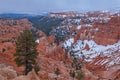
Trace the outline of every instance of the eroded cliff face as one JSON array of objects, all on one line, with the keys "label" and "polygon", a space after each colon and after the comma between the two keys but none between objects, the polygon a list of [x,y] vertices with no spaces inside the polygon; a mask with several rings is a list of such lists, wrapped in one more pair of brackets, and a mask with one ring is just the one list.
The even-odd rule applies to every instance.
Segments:
[{"label": "eroded cliff face", "polygon": [[[68,51],[72,51],[75,55],[76,54],[82,59],[84,59],[84,63],[86,67],[89,71],[93,72],[94,75],[98,76],[99,79],[107,80],[108,79],[115,79],[119,80],[119,70],[118,66],[120,67],[119,65],[120,61],[120,40],[120,22],[120,17],[111,17],[111,19],[106,23],[98,23],[98,22],[91,25],[92,24],[86,25],[72,26],[71,29],[71,33],[74,33],[75,31],[75,35],[71,36],[69,39],[65,40],[64,45],[63,43],[64,48],[70,50]],[[107,74],[106,76],[104,75]]]},{"label": "eroded cliff face", "polygon": [[16,76],[17,78],[17,74],[16,71],[12,68],[14,67],[3,65],[5,64],[0,64],[0,79],[3,80],[11,80],[15,78]]},{"label": "eroded cliff face", "polygon": [[[59,44],[59,46],[54,43],[55,39],[55,38],[54,36],[51,36],[47,37],[42,37],[39,42],[37,49],[38,49],[39,54],[37,62],[41,70],[39,72],[39,76],[45,80],[49,79],[51,80],[55,80],[56,77],[57,79],[57,74],[56,76],[55,71],[58,67],[60,71],[60,73],[58,77],[59,80],[64,80],[62,79],[67,80],[72,80],[72,79],[69,74],[69,69],[70,71],[69,67],[65,67],[68,66],[70,66],[70,58],[65,58],[65,54],[67,54],[64,50]],[[44,79],[44,76],[48,77],[46,78],[48,79]],[[44,75],[45,74],[47,75]]]},{"label": "eroded cliff face", "polygon": [[[78,54],[79,57],[83,60],[84,68],[83,67],[84,80],[94,80],[101,79],[105,80],[112,79],[117,79],[119,80],[119,68],[120,58],[119,60],[120,54],[120,41],[119,43],[120,37],[120,26],[119,22],[120,18],[118,17],[111,17],[111,19],[106,23],[101,23],[95,22],[94,24],[86,25],[82,25],[76,26],[72,25],[68,26],[59,26],[55,31],[57,31],[52,33],[55,34],[55,38],[54,40],[54,36],[44,37],[40,39],[39,47],[38,48],[40,52],[38,53],[44,54],[48,59],[46,60],[52,59],[61,63],[66,62],[64,65],[70,66],[71,62],[71,57],[68,53],[72,51],[74,54]],[[58,38],[59,38],[59,45],[58,45],[54,43],[57,37]],[[60,74],[62,74],[66,73],[66,71],[64,67],[59,69],[63,70],[64,72]],[[65,36],[65,42],[62,38],[61,40],[60,38],[62,34],[63,39]],[[66,50],[68,50],[67,57],[67,59],[65,58],[66,54]],[[68,73],[70,69],[69,67],[65,67],[68,69]],[[49,67],[48,69],[52,69],[55,65],[53,67]],[[49,40],[51,41],[52,39],[52,43],[50,44]],[[45,67],[41,67],[45,70],[46,70]],[[49,65],[45,66],[48,67]],[[58,63],[60,64],[59,66],[62,64]],[[52,71],[48,70],[49,71],[51,72]],[[104,75],[107,74],[106,76]],[[71,76],[66,76],[69,77]],[[61,48],[62,47],[64,48]]]},{"label": "eroded cliff face", "polygon": [[99,76],[104,79],[107,80],[105,79],[109,79],[114,80],[114,79],[118,80],[120,79],[119,76],[120,72],[118,67],[120,67],[119,62],[120,64],[120,57],[119,59],[120,55],[120,31],[119,33],[120,29],[120,17],[114,17],[106,24],[97,24],[93,25],[96,27],[94,28],[98,28],[98,33],[97,31],[93,40],[98,44],[101,45],[105,45],[107,48],[108,46],[111,47],[107,49],[100,52],[99,56],[98,56],[89,63],[87,65],[87,69],[91,69],[97,73],[100,74]]},{"label": "eroded cliff face", "polygon": [[[75,25],[71,25],[59,26],[52,31],[50,36],[46,36],[46,34],[45,33],[39,30],[36,34],[37,34],[41,37],[36,41],[38,42],[37,49],[37,50],[39,54],[37,59],[37,63],[40,69],[37,76],[33,69],[33,71],[32,71],[26,76],[21,75],[23,70],[23,67],[17,67],[17,66],[14,61],[13,53],[15,52],[15,43],[16,39],[21,31],[27,28],[28,29],[34,29],[34,28],[31,23],[27,22],[29,21],[25,19],[19,20],[0,20],[0,63],[6,64],[7,69],[4,70],[8,70],[8,74],[9,72],[7,65],[8,66],[12,66],[12,72],[15,74],[10,74],[10,76],[12,76],[11,80],[56,80],[57,77],[57,80],[73,80],[73,78],[69,75],[71,69],[72,57],[70,56],[70,52],[77,54],[77,58],[78,56],[81,62],[82,60],[82,68],[83,76],[84,74],[83,80],[96,80],[100,79],[105,80],[111,79],[112,80],[119,80],[120,78],[120,64],[119,66],[120,60],[120,41],[119,43],[120,37],[120,17],[116,16],[118,17],[110,17],[109,21],[105,23],[97,22],[98,21],[93,21],[93,23],[87,24],[83,24],[84,20],[85,22],[84,18],[82,24]],[[0,74],[0,78],[4,80],[8,80],[9,74],[6,78],[6,72],[4,76],[1,72]],[[57,76],[55,72],[57,68],[60,70],[60,74]],[[4,68],[0,68],[3,71]],[[65,22],[61,23],[64,24],[64,23]],[[67,17],[66,20],[67,22]],[[11,67],[10,70],[11,72]]]},{"label": "eroded cliff face", "polygon": [[[40,68],[38,75],[33,71],[30,72],[27,76],[23,76],[21,75],[23,71],[24,68],[23,67],[19,67],[15,64],[14,59],[14,58],[13,54],[15,53],[15,49],[16,45],[15,44],[16,40],[22,30],[23,31],[25,29],[34,29],[34,28],[30,22],[26,19],[18,20],[2,20],[1,18],[0,23],[0,31],[1,29],[0,36],[1,34],[0,39],[0,64],[4,64],[6,66],[3,66],[7,68],[1,68],[2,72],[0,75],[1,79],[4,80],[49,80],[56,80],[57,76],[59,79],[60,80],[72,80],[72,79],[69,75],[69,68],[66,67],[67,64],[70,64],[70,59],[65,59],[64,54],[65,56],[65,52],[63,48],[62,50],[62,47],[55,44],[55,37],[53,36],[49,36],[47,37],[45,33],[39,30],[36,34],[37,34],[41,37],[37,46],[37,48],[39,55],[37,61],[38,64]],[[56,68],[59,68],[60,70],[60,74],[58,77],[55,73]],[[12,69],[10,68],[10,72],[11,71],[10,73],[8,69],[8,72],[6,71],[8,67],[9,70],[10,65],[11,66],[13,67]],[[4,73],[5,71],[5,74],[3,76],[2,73]],[[15,75],[15,76],[11,74],[14,73]],[[65,62],[67,63],[65,66]],[[11,75],[6,75],[9,74]],[[11,77],[13,78],[8,78]],[[66,61],[67,60],[69,61]],[[3,71],[4,69],[4,72]]]},{"label": "eroded cliff face", "polygon": [[[81,27],[77,32],[75,36],[75,40],[79,40],[77,39],[84,40],[93,40],[98,44],[103,45],[107,46],[105,45],[110,45],[118,42],[120,38],[120,31],[119,33],[120,29],[120,25],[119,20],[120,22],[120,17],[115,17],[111,18],[111,20],[107,23],[95,23],[92,25],[81,25]],[[74,30],[76,30],[75,28]]]},{"label": "eroded cliff face", "polygon": [[22,31],[26,29],[33,29],[33,27],[31,23],[26,19],[16,20],[11,20],[7,19],[9,20],[0,19],[0,63],[5,63],[5,64],[14,66],[15,69],[18,70],[18,73],[21,73],[21,70],[17,69],[17,67],[15,63],[14,64],[14,59],[13,54],[15,53],[15,49],[16,45],[15,44],[16,40],[20,33]]}]

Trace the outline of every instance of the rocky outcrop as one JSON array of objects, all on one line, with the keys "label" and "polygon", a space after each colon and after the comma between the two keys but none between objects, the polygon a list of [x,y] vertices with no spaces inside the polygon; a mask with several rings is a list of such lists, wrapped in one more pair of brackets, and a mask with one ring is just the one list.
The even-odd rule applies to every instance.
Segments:
[{"label": "rocky outcrop", "polygon": [[0,63],[4,63],[8,65],[14,66],[14,67],[17,71],[17,73],[21,73],[21,70],[19,69],[18,68],[14,62],[14,59],[13,54],[15,51],[15,43],[17,38],[21,31],[25,30],[26,29],[34,29],[34,28],[30,22],[26,19],[16,20],[6,20],[0,19]]},{"label": "rocky outcrop", "polygon": [[[70,56],[70,52],[80,55],[76,57],[79,57],[82,62],[83,66],[82,67],[82,72],[84,75],[83,80],[101,80],[99,79],[106,80],[110,79],[113,80],[119,80],[120,72],[119,64],[120,62],[120,58],[119,60],[120,54],[120,45],[118,41],[120,40],[120,17],[110,17],[109,13],[104,14],[103,13],[99,12],[95,12],[94,16],[93,13],[80,14],[82,17],[82,19],[73,19],[69,17],[65,19],[62,23],[63,26],[59,26],[55,29],[52,31],[50,36],[47,36],[43,31],[39,30],[36,34],[40,36],[40,40],[39,38],[38,41],[37,50],[39,54],[37,59],[37,63],[40,69],[37,76],[33,69],[33,71],[29,72],[29,74],[25,76],[26,75],[21,75],[23,70],[23,67],[17,67],[17,66],[14,61],[13,53],[15,52],[15,43],[16,39],[22,30],[27,29],[34,29],[34,27],[26,19],[18,20],[0,20],[0,63],[6,63],[4,64],[9,65],[13,66],[13,70],[11,67],[5,67],[7,66],[1,67],[0,65],[0,79],[5,80],[13,79],[14,80],[56,80],[57,77],[57,80],[73,80],[69,73],[70,73],[72,60],[73,57]],[[103,15],[99,16],[100,18],[100,22],[98,17],[96,21],[92,19],[96,19],[99,14],[103,14]],[[109,21],[107,17],[107,23],[102,20],[104,19],[106,20],[105,16],[109,17]],[[59,74],[56,74],[56,69],[59,69]],[[52,14],[52,15],[57,17],[61,17],[59,16],[55,16],[59,14]],[[64,17],[64,14],[62,14],[62,17]],[[86,18],[87,14],[89,16]],[[16,75],[19,74],[19,76]]]},{"label": "rocky outcrop", "polygon": [[110,45],[115,43],[119,41],[120,37],[120,31],[119,33],[120,29],[119,19],[120,19],[119,17],[115,17],[111,18],[111,19],[108,23],[102,24],[104,23],[96,23],[93,25],[90,26],[92,27],[82,26],[82,27],[77,33],[75,36],[75,40],[79,40],[77,39],[84,40],[94,40],[97,44],[104,45]]},{"label": "rocky outcrop", "polygon": [[16,76],[17,78],[17,74],[15,70],[10,66],[5,66],[4,64],[0,64],[0,79],[3,80],[11,80],[15,78]]}]

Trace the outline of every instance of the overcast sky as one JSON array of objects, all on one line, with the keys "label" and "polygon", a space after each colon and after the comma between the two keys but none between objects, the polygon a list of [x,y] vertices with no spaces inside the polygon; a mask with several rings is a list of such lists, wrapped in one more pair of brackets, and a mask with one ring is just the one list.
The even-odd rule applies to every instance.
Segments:
[{"label": "overcast sky", "polygon": [[83,11],[104,10],[113,9],[119,7],[120,7],[120,0],[0,0],[0,13],[26,13],[39,14],[45,12],[61,11]]}]

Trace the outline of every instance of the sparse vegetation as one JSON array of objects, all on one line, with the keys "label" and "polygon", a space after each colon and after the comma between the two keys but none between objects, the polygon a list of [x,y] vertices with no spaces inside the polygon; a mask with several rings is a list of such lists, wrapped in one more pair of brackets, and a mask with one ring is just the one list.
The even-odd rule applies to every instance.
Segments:
[{"label": "sparse vegetation", "polygon": [[71,77],[73,77],[74,80],[75,76],[75,71],[74,70],[70,70],[70,73],[69,73]]},{"label": "sparse vegetation", "polygon": [[78,71],[77,72],[76,79],[79,80],[83,80],[83,74],[81,70],[80,70]]},{"label": "sparse vegetation", "polygon": [[72,53],[70,53],[72,58],[72,65],[71,63],[72,70],[71,68],[69,75],[70,73],[71,78],[72,76],[74,80],[75,77],[77,80],[83,80],[83,76],[84,76],[82,72],[82,62],[78,60],[80,59],[76,58],[76,56]]},{"label": "sparse vegetation", "polygon": [[2,48],[2,53],[3,53],[7,50],[5,48]]},{"label": "sparse vegetation", "polygon": [[43,16],[37,16],[35,17],[29,18],[30,21],[33,25],[35,27],[38,29],[43,30],[41,31],[45,32],[48,36],[49,34],[52,29],[52,27],[58,27],[56,26],[60,25],[60,23],[65,19],[61,18],[48,17],[46,16],[47,17]]},{"label": "sparse vegetation", "polygon": [[56,80],[57,80],[58,76],[60,73],[60,72],[59,68],[56,68],[55,73],[57,76]]}]

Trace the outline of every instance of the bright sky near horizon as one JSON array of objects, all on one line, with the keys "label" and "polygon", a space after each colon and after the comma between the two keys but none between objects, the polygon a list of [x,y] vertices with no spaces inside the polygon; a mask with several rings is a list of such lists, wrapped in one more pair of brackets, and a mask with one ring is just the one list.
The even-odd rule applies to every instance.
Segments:
[{"label": "bright sky near horizon", "polygon": [[107,10],[114,9],[118,7],[120,7],[120,0],[0,0],[0,13],[24,13],[39,14],[43,12],[61,11],[86,11],[101,10]]}]

